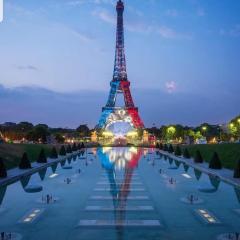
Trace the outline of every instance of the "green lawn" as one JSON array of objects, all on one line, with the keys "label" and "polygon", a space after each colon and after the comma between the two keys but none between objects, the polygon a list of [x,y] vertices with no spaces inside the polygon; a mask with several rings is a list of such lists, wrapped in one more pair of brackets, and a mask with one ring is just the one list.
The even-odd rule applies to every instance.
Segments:
[{"label": "green lawn", "polygon": [[2,157],[6,166],[8,169],[16,167],[19,163],[23,153],[26,152],[27,152],[28,155],[30,160],[33,162],[37,160],[39,153],[42,148],[44,148],[46,155],[49,155],[52,147],[51,145],[33,144],[0,144],[0,157]]},{"label": "green lawn", "polygon": [[198,149],[200,151],[205,161],[209,162],[215,150],[218,153],[224,167],[227,168],[232,169],[235,167],[236,161],[240,159],[240,144],[234,143],[231,143],[227,144],[212,144],[196,145],[182,146],[183,150],[186,147],[189,151],[192,157]]}]

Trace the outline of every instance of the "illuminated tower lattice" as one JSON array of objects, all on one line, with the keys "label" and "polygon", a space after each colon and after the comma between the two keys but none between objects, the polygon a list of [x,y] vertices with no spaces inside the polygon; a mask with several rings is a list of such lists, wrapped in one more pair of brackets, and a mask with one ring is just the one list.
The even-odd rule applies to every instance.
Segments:
[{"label": "illuminated tower lattice", "polygon": [[[139,115],[137,106],[136,108],[131,95],[130,88],[130,83],[127,76],[126,65],[125,53],[124,48],[124,32],[123,21],[124,3],[120,0],[118,0],[116,8],[117,12],[117,20],[116,43],[115,58],[114,67],[113,78],[110,84],[111,88],[107,103],[105,107],[103,107],[101,116],[98,124],[96,128],[98,129],[102,129],[106,128],[110,125],[115,122],[129,122],[135,129],[144,128],[144,125]],[[125,106],[123,107],[116,107],[116,100],[117,94],[123,94]]]}]

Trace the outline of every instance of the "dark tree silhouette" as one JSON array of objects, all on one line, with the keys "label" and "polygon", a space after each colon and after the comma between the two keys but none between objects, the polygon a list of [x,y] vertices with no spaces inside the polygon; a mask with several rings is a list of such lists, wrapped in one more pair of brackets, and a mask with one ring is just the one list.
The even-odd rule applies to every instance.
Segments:
[{"label": "dark tree silhouette", "polygon": [[4,163],[2,158],[0,156],[0,178],[6,178],[7,176],[7,171]]},{"label": "dark tree silhouette", "polygon": [[29,160],[28,156],[26,152],[24,152],[22,156],[21,160],[19,164],[19,168],[22,169],[30,169],[31,168],[31,164]]},{"label": "dark tree silhouette", "polygon": [[159,145],[159,149],[162,150],[163,150],[163,144],[161,142]]},{"label": "dark tree silhouette", "polygon": [[178,144],[177,147],[176,146],[174,154],[177,156],[181,156],[182,154],[181,148],[180,148]]},{"label": "dark tree silhouette", "polygon": [[54,146],[51,151],[50,158],[54,159],[58,158],[58,154],[56,149]]},{"label": "dark tree silhouette", "polygon": [[174,152],[174,148],[173,148],[172,144],[170,144],[168,150],[169,153],[173,153]]},{"label": "dark tree silhouette", "polygon": [[85,146],[83,142],[81,144],[81,149],[85,148]]},{"label": "dark tree silhouette", "polygon": [[183,157],[188,159],[191,158],[190,154],[187,148],[185,148],[183,153]]},{"label": "dark tree silhouette", "polygon": [[222,169],[222,164],[220,159],[217,153],[218,152],[214,152],[214,153],[209,163],[209,168],[214,169]]},{"label": "dark tree silhouette", "polygon": [[72,153],[72,150],[71,145],[67,145],[66,153],[67,152],[68,153]]},{"label": "dark tree silhouette", "polygon": [[196,163],[203,163],[203,159],[201,154],[199,150],[197,150],[195,154],[194,161]]},{"label": "dark tree silhouette", "polygon": [[240,159],[239,159],[236,164],[236,166],[234,170],[234,178],[240,178]]},{"label": "dark tree silhouette", "polygon": [[40,163],[47,163],[47,160],[44,149],[41,149],[37,162]]},{"label": "dark tree silhouette", "polygon": [[59,155],[64,156],[66,156],[66,150],[64,146],[65,145],[62,145],[59,152]]},{"label": "dark tree silhouette", "polygon": [[168,151],[168,145],[166,144],[164,144],[163,150],[166,151]]},{"label": "dark tree silhouette", "polygon": [[75,151],[73,152],[77,151],[77,147],[75,142],[72,147],[72,151]]}]

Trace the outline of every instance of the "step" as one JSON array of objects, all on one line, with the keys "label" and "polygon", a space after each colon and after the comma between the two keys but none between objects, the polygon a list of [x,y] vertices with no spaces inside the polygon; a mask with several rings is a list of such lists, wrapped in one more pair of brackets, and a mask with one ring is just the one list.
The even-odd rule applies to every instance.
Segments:
[{"label": "step", "polygon": [[103,206],[88,206],[84,209],[87,211],[152,211],[155,209],[151,206],[130,206],[115,208],[112,206],[113,207]]},{"label": "step", "polygon": [[[145,189],[143,188],[131,188],[129,189],[123,189],[119,191],[124,192],[129,192],[127,191],[132,192],[138,192],[145,191]],[[107,188],[95,188],[94,191],[111,191],[115,189]]]},{"label": "step", "polygon": [[109,220],[80,220],[78,224],[78,226],[85,227],[113,227],[117,226],[134,227],[158,227],[162,226],[159,220],[125,220],[121,221]]},{"label": "step", "polygon": [[[115,200],[120,200],[119,198],[115,197],[115,198],[111,196],[101,196],[95,195],[97,196],[91,196],[90,199],[93,200],[112,200],[117,199]],[[141,195],[143,196],[129,196],[128,195],[127,200],[149,200],[149,197],[147,196]],[[122,198],[120,199],[124,199],[126,198]]]}]

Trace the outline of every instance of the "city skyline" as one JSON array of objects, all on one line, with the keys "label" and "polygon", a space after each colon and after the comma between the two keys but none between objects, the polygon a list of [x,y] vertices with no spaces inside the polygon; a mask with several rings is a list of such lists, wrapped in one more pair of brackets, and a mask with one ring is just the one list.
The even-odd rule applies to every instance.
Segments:
[{"label": "city skyline", "polygon": [[[105,104],[113,69],[115,30],[114,1],[103,0],[83,1],[60,1],[22,2],[18,0],[10,0],[4,4],[4,20],[0,25],[0,50],[3,56],[0,60],[3,69],[0,73],[0,106],[1,122],[8,121],[31,121],[35,123],[43,122],[53,126],[64,126],[75,127],[81,123],[88,123],[92,127],[96,124],[101,110],[101,106]],[[181,5],[174,0],[165,1],[152,1],[148,0],[140,5],[135,1],[127,2],[125,12],[127,67],[129,78],[132,84],[133,96],[142,116],[146,126],[177,123],[189,125],[196,125],[203,122],[218,123],[224,123],[239,114],[237,104],[240,100],[238,92],[240,85],[238,80],[239,72],[239,56],[240,48],[238,43],[240,36],[239,22],[240,18],[237,13],[240,8],[240,4],[236,2],[229,4],[226,0],[220,3],[214,2],[185,0]],[[228,12],[224,11],[228,5]]]}]

